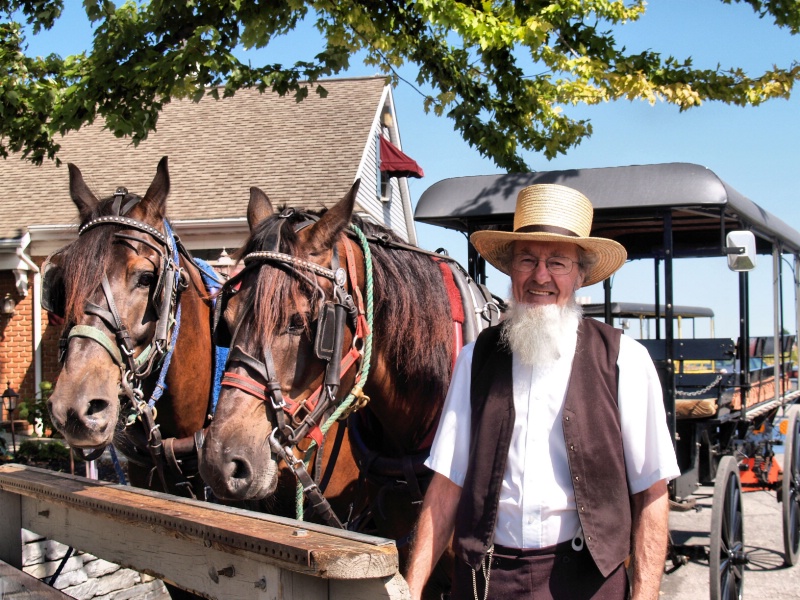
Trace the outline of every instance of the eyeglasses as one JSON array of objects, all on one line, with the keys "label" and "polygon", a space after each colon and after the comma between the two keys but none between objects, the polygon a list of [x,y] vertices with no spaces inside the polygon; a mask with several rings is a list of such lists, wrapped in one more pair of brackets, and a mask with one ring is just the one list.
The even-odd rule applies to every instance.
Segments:
[{"label": "eyeglasses", "polygon": [[[567,257],[549,257],[544,262],[549,273],[553,275],[565,275],[571,272],[575,264],[582,264]],[[527,254],[517,254],[512,257],[512,269],[522,273],[530,273],[534,271],[538,268],[541,259]]]}]

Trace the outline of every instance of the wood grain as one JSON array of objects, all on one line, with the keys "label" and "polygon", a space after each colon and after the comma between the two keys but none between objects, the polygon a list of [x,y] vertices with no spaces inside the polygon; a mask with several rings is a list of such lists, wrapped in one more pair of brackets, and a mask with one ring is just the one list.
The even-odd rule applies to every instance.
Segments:
[{"label": "wood grain", "polygon": [[[408,592],[398,574],[397,548],[388,540],[360,535],[242,510],[234,510],[148,491],[109,484],[21,465],[0,466],[0,511],[4,516],[17,509],[20,516],[9,521],[37,533],[127,567],[159,577],[210,598],[315,598],[331,596],[348,597],[348,581],[356,584],[354,597],[387,598],[405,598]],[[6,560],[9,549],[0,546]],[[341,581],[333,589],[329,580]]]}]

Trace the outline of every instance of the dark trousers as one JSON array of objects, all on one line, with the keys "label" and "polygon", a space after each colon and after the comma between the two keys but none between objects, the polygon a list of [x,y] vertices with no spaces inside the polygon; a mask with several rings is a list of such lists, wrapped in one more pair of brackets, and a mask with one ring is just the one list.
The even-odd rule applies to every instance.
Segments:
[{"label": "dark trousers", "polygon": [[[571,541],[554,546],[533,550],[524,550],[496,547],[492,557],[487,598],[495,600],[513,599],[556,600],[626,600],[628,591],[627,571],[622,564],[606,579],[601,575],[587,549],[577,552],[571,548]],[[457,558],[451,600],[474,600],[473,569]],[[479,571],[475,576],[478,600],[483,600],[486,582],[483,573]]]}]

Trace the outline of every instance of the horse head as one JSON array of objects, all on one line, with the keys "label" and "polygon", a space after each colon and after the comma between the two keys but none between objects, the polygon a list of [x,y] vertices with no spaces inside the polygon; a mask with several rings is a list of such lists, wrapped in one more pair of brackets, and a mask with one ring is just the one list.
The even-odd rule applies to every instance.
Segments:
[{"label": "horse head", "polygon": [[[66,319],[61,344],[62,368],[48,406],[54,424],[73,448],[98,449],[110,444],[116,432],[135,408],[134,404],[153,390],[140,388],[163,356],[169,341],[169,326],[165,322],[164,307],[174,303],[176,293],[186,285],[186,275],[177,270],[172,257],[174,240],[165,233],[166,201],[170,186],[167,161],[165,156],[158,164],[157,173],[143,198],[121,187],[111,196],[101,200],[88,188],[78,167],[69,164],[71,197],[80,213],[79,236],[76,240],[49,258],[43,269],[45,307]],[[121,394],[130,401],[124,405],[120,401]]]},{"label": "horse head", "polygon": [[231,348],[215,417],[207,433],[201,457],[201,475],[218,496],[229,499],[263,499],[274,492],[278,482],[279,464],[296,462],[292,448],[310,443],[307,435],[321,443],[318,426],[329,416],[339,399],[351,389],[361,354],[356,346],[358,313],[349,288],[352,278],[345,274],[348,267],[355,278],[363,275],[363,256],[345,258],[343,233],[350,221],[359,183],[334,207],[320,215],[285,209],[276,213],[266,195],[252,187],[248,213],[251,236],[239,253],[245,268],[228,282],[218,298],[216,333],[218,343],[228,343]]}]

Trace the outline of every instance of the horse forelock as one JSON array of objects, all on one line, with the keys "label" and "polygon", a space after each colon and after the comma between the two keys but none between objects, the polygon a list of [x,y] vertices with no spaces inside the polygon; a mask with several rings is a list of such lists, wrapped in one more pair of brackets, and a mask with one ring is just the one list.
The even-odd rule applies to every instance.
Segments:
[{"label": "horse forelock", "polygon": [[[114,235],[125,228],[121,225],[109,224],[87,230],[62,251],[61,265],[64,275],[66,303],[66,322],[79,322],[83,317],[86,303],[101,284],[102,276],[109,270],[113,246]],[[83,227],[98,217],[110,215],[114,197],[109,197],[99,202],[90,213],[83,218],[79,226]],[[133,199],[139,199],[141,197],[128,193],[122,200],[123,205]],[[138,218],[132,214],[132,218]]]},{"label": "horse forelock", "polygon": [[[309,327],[309,314],[300,310],[305,299],[312,306],[318,301],[320,289],[312,290],[303,278],[292,275],[285,268],[272,264],[264,264],[257,271],[255,283],[243,287],[252,290],[243,300],[253,312],[252,335],[264,346],[269,345],[277,332],[286,329],[294,315],[299,313],[305,327]],[[291,256],[302,257],[304,251],[294,227],[306,220],[311,213],[297,212],[287,217],[278,216],[282,208],[277,213],[258,224],[238,254],[239,259],[253,252],[268,251],[277,251]],[[276,249],[274,242],[279,239],[279,245]]]}]

